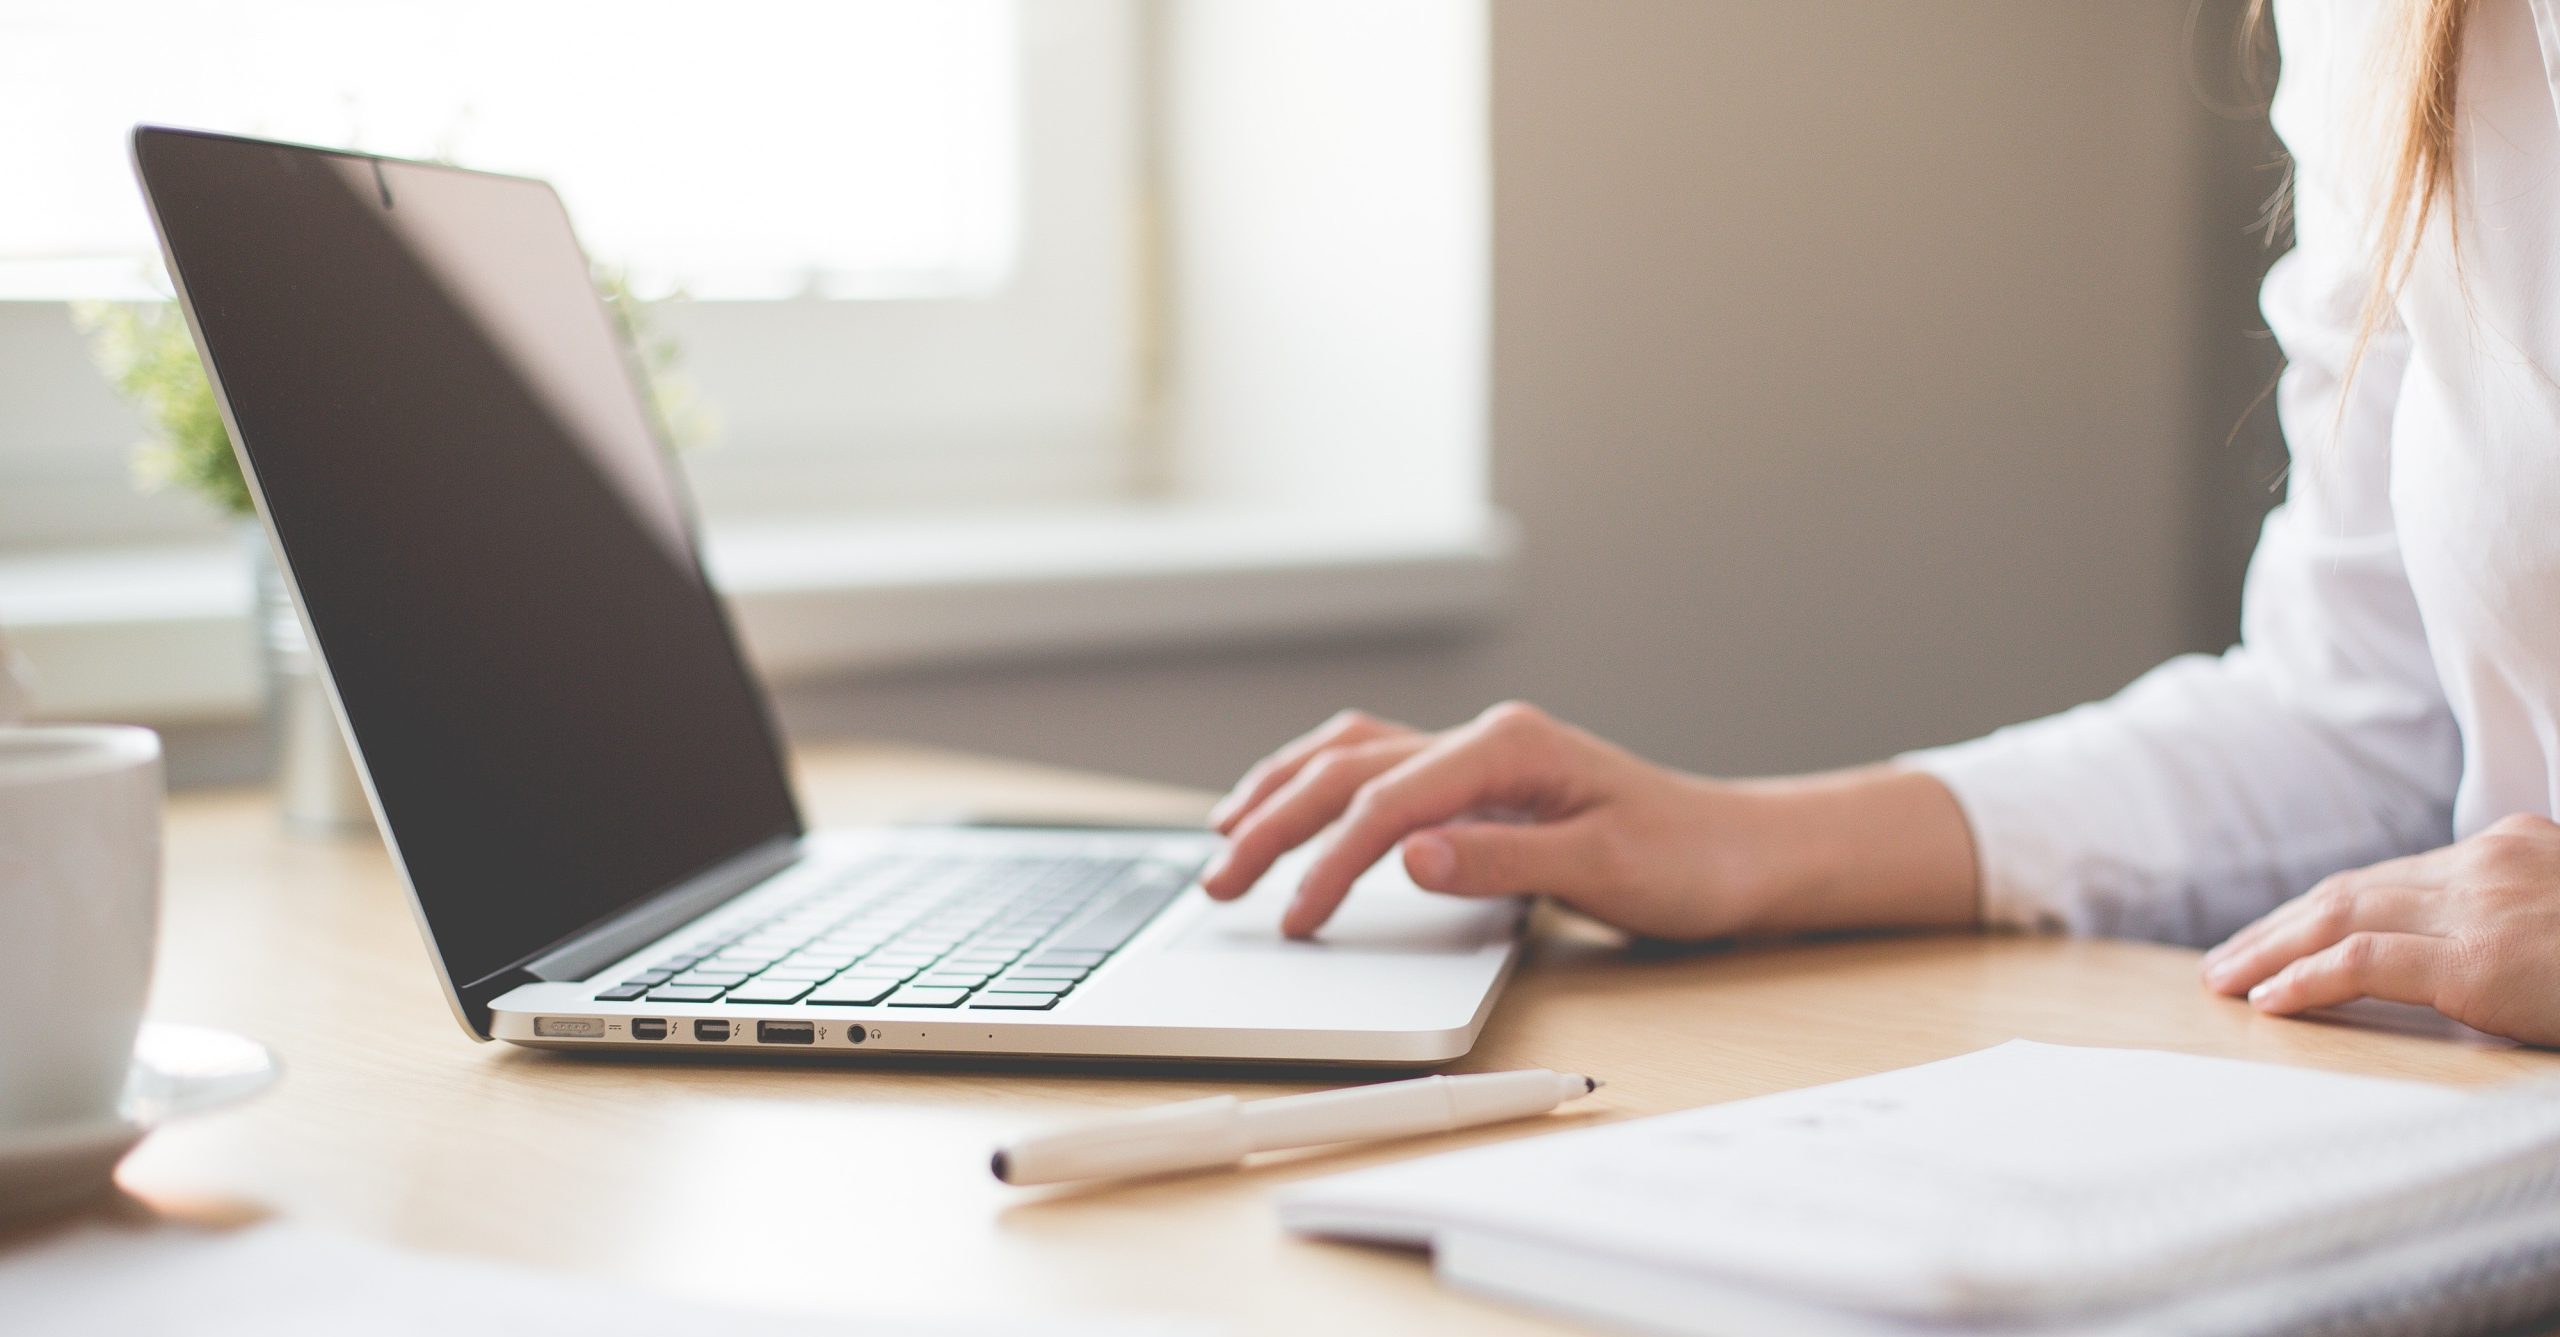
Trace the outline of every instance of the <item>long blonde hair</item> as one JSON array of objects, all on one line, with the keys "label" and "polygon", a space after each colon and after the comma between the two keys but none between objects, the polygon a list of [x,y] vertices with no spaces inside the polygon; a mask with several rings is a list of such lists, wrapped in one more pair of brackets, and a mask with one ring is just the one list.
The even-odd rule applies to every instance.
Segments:
[{"label": "long blonde hair", "polygon": [[[2455,205],[2454,155],[2461,53],[2472,0],[2401,0],[2397,24],[2377,49],[2376,85],[2382,93],[2371,105],[2380,139],[2382,172],[2373,192],[2371,279],[2346,373],[2349,387],[2370,342],[2387,317],[2412,266],[2427,223],[2437,207],[2444,207],[2457,253],[2460,217]],[[2268,0],[2251,0],[2246,30],[2263,33],[2268,17]]]}]

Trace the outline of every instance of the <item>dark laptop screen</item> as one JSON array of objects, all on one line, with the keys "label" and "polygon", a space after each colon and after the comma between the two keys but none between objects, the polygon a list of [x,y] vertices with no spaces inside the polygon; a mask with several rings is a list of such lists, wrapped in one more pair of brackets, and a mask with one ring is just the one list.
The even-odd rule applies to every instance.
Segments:
[{"label": "dark laptop screen", "polygon": [[540,182],[190,133],[142,129],[135,146],[146,188],[402,858],[453,984],[466,987],[713,864],[800,829],[765,709],[696,558],[685,500],[556,195]]}]

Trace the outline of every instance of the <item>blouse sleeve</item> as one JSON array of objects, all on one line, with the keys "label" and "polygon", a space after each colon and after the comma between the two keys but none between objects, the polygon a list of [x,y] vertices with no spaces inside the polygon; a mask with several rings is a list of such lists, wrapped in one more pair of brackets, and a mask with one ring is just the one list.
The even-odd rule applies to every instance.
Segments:
[{"label": "blouse sleeve", "polygon": [[2267,518],[2246,578],[2242,643],[2222,655],[2174,658],[2110,699],[1964,743],[1905,756],[1903,764],[1936,775],[1954,791],[1974,831],[1986,918],[1997,923],[2193,943],[2214,942],[2331,872],[2447,842],[2460,764],[2459,735],[2440,688],[2400,555],[2390,496],[2391,425],[2410,349],[2396,321],[2374,335],[2350,384],[2346,373],[2369,277],[2360,211],[2341,195],[2340,136],[2354,56],[2336,37],[2360,5],[2278,5],[2285,61],[2272,116],[2294,162],[2295,246],[2275,264],[2262,290],[2263,313],[2289,361],[2275,397],[2292,458],[2288,500]]}]

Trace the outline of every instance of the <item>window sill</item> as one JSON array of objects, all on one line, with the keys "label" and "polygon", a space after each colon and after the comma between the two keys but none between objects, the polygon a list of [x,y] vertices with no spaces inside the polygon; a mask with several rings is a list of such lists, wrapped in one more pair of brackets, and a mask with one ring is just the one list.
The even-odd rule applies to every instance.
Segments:
[{"label": "window sill", "polygon": [[[866,671],[1045,656],[1460,629],[1487,621],[1502,598],[1514,542],[1507,517],[1488,512],[1446,519],[1353,518],[1167,505],[930,522],[737,523],[712,529],[709,560],[759,672],[775,685]],[[236,545],[0,556],[0,625],[34,668],[33,705],[41,716],[176,722],[242,718],[255,710],[260,691],[249,618],[251,572]]]}]

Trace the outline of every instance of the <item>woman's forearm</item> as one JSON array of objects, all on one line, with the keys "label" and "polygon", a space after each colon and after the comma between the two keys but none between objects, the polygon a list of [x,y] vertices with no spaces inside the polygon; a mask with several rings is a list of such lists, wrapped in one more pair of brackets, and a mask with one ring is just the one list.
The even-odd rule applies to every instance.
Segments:
[{"label": "woman's forearm", "polygon": [[1945,928],[1974,926],[1980,922],[1977,857],[1969,824],[1953,793],[1934,776],[1888,764],[1806,776],[1741,782],[1736,795],[1754,808],[1767,889],[1752,927],[1779,933],[1861,928]]}]

